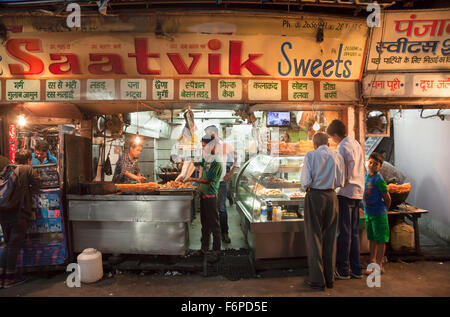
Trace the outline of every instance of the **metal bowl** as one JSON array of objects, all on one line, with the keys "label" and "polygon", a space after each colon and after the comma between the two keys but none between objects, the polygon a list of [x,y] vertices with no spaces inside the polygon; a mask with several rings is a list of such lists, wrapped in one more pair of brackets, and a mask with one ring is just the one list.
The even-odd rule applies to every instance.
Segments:
[{"label": "metal bowl", "polygon": [[161,178],[163,181],[165,183],[169,181],[174,181],[180,174],[180,172],[170,172],[168,173],[161,173],[157,174],[159,178]]},{"label": "metal bowl", "polygon": [[396,207],[404,202],[407,198],[409,194],[409,190],[408,192],[400,193],[390,193],[391,199],[391,205],[390,209],[396,208]]}]

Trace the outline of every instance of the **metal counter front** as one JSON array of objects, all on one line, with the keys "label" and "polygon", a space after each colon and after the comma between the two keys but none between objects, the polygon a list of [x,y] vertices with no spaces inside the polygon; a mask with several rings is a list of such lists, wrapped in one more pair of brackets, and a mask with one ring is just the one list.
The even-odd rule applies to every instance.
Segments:
[{"label": "metal counter front", "polygon": [[68,214],[72,227],[73,251],[81,252],[86,248],[95,248],[103,253],[122,254],[182,255],[188,250],[189,242],[189,226],[192,216],[192,194],[188,195],[68,195]]}]

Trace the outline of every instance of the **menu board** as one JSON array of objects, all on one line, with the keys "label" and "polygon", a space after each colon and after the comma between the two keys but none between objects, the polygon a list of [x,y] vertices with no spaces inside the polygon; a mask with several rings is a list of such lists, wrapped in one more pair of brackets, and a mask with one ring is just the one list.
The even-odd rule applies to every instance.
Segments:
[{"label": "menu board", "polygon": [[211,100],[211,81],[208,79],[181,79],[179,83],[180,100]]},{"label": "menu board", "polygon": [[152,99],[155,100],[173,100],[174,98],[174,80],[172,79],[157,79],[152,81]]},{"label": "menu board", "polygon": [[223,79],[219,79],[218,82],[218,99],[226,101],[227,100],[241,100],[242,98],[242,80]]},{"label": "menu board", "polygon": [[120,81],[120,85],[121,99],[124,100],[145,100],[147,97],[147,84],[145,79],[123,79]]},{"label": "menu board", "polygon": [[115,100],[115,83],[114,79],[87,79],[87,100]]},{"label": "menu board", "polygon": [[281,81],[277,80],[248,80],[248,100],[281,100]]},{"label": "menu board", "polygon": [[327,81],[322,81],[320,87],[320,95],[321,101],[351,101],[358,100],[357,87],[355,82],[349,82]]},{"label": "menu board", "polygon": [[293,80],[288,82],[288,98],[289,100],[298,101],[313,100],[314,98],[314,85],[313,81],[301,81]]},{"label": "menu board", "polygon": [[80,80],[76,80],[72,79],[71,80],[67,80],[61,79],[63,80],[46,80],[46,101],[61,101],[80,100]]},{"label": "menu board", "polygon": [[33,80],[19,79],[17,80],[6,80],[6,97],[8,101],[40,101],[40,80]]}]

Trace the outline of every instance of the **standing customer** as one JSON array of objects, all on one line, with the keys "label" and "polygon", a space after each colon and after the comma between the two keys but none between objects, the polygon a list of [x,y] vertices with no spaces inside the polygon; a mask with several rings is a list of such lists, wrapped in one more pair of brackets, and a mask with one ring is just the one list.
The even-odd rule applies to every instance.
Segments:
[{"label": "standing customer", "polygon": [[[39,179],[34,173],[31,166],[32,158],[32,153],[28,150],[20,150],[15,157],[16,166],[11,166],[18,177],[15,186],[20,186],[13,189],[22,192],[15,208],[8,210],[0,210],[0,222],[4,237],[4,241],[6,246],[0,258],[0,263],[1,267],[0,272],[1,280],[4,288],[8,288],[24,282],[26,280],[22,277],[19,277],[16,271],[16,264],[19,251],[25,239],[26,233],[31,219],[32,211],[32,194],[39,194]],[[5,272],[1,272],[4,268]]]},{"label": "standing customer", "polygon": [[240,162],[238,154],[232,145],[220,139],[218,135],[218,128],[213,125],[207,127],[205,130],[206,135],[214,136],[217,142],[216,152],[221,161],[222,167],[222,172],[220,182],[218,197],[218,206],[222,240],[225,243],[232,243],[229,235],[228,218],[226,205],[228,185],[234,173],[240,166]]},{"label": "standing customer", "polygon": [[205,156],[199,164],[202,168],[202,176],[200,179],[196,178],[188,178],[184,181],[191,181],[199,183],[200,195],[200,212],[202,228],[201,247],[201,251],[205,254],[209,252],[210,237],[212,232],[213,238],[213,251],[212,256],[207,259],[211,262],[216,262],[220,259],[221,241],[221,235],[218,211],[217,208],[217,198],[222,170],[220,159],[216,153],[216,138],[213,136],[207,135],[202,138],[202,146],[204,150]]},{"label": "standing customer", "polygon": [[[366,216],[367,239],[370,241],[370,263],[377,263],[380,267],[381,272],[384,272],[382,262],[385,253],[386,245],[389,241],[390,232],[389,227],[387,211],[390,206],[391,200],[386,183],[379,172],[383,164],[384,159],[382,155],[378,153],[371,153],[369,160],[369,173],[365,179],[364,207]],[[365,274],[370,274],[370,271],[366,271]]]},{"label": "standing customer", "polygon": [[333,280],[334,266],[336,254],[336,234],[338,222],[338,202],[335,191],[336,188],[343,186],[344,180],[344,165],[343,160],[340,154],[328,148],[328,136],[323,133],[318,133],[313,137],[313,141],[315,150],[307,153],[301,175],[301,185],[308,190],[305,199],[305,235],[308,258],[309,276],[304,282],[313,289],[325,290],[325,286],[329,288],[333,288]]},{"label": "standing customer", "polygon": [[345,178],[344,187],[337,192],[339,203],[339,231],[337,241],[337,257],[335,277],[338,279],[362,278],[362,271],[360,261],[359,226],[359,206],[363,197],[364,189],[364,175],[365,171],[364,164],[364,154],[360,144],[353,138],[346,135],[346,128],[343,122],[339,120],[333,120],[327,128],[327,134],[331,137],[334,142],[338,143],[338,152],[343,156],[345,167]]}]

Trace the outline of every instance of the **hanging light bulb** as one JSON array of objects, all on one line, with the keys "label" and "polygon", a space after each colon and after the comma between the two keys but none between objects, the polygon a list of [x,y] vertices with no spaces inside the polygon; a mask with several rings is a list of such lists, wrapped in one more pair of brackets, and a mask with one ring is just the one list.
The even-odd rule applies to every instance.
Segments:
[{"label": "hanging light bulb", "polygon": [[134,142],[136,144],[140,144],[141,143],[141,139],[138,132],[137,131],[136,136]]},{"label": "hanging light bulb", "polygon": [[320,124],[315,121],[313,125],[313,130],[316,131],[320,130]]},{"label": "hanging light bulb", "polygon": [[21,128],[22,127],[26,125],[26,120],[25,116],[21,114],[21,115],[18,116],[18,124]]}]

